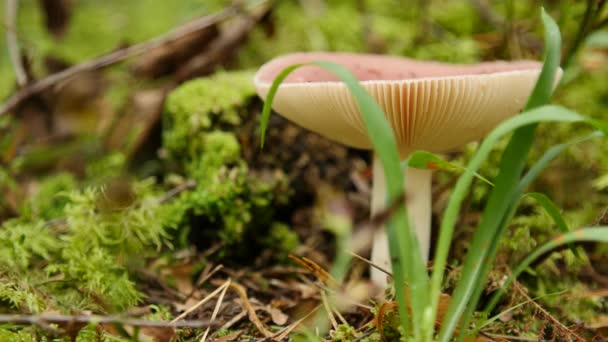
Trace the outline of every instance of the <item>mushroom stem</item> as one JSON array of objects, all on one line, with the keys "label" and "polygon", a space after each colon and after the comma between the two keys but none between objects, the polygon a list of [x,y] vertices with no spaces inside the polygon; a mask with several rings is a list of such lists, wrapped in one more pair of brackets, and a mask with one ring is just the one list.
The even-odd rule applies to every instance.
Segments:
[{"label": "mushroom stem", "polygon": [[[414,227],[419,243],[421,253],[424,261],[428,261],[428,257],[430,245],[431,222],[431,180],[432,170],[408,168],[405,187],[406,201],[406,205],[410,221],[410,225]],[[383,171],[380,159],[374,156],[373,165],[373,177],[371,207],[371,215],[373,216],[382,211],[386,206],[386,185]],[[372,263],[390,270],[390,259],[386,229],[382,228],[376,231],[373,244],[371,258]],[[387,277],[383,272],[372,266],[371,271],[371,278],[373,283],[380,287],[386,287],[387,283]]]}]

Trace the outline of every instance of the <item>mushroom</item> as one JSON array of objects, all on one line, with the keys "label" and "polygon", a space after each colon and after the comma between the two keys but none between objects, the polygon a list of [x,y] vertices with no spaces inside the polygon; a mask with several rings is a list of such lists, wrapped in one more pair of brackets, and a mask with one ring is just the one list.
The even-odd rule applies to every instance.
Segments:
[{"label": "mushroom", "polygon": [[[274,59],[262,66],[256,74],[254,80],[258,95],[264,100],[273,81],[285,67],[295,64],[322,60],[338,63],[350,70],[382,108],[393,129],[402,160],[417,149],[433,152],[449,151],[482,137],[503,120],[520,112],[524,106],[540,73],[542,64],[534,61],[488,62],[471,65],[449,64],[413,60],[399,57],[365,54],[312,52],[288,54]],[[272,105],[274,110],[300,126],[351,147],[368,149],[372,146],[357,106],[346,85],[330,72],[317,66],[302,66],[290,74],[279,87]],[[405,187],[407,209],[425,261],[429,255],[431,222],[431,169],[408,169]],[[386,192],[381,163],[374,157],[371,214],[375,215],[386,206]],[[386,230],[378,230],[374,237],[371,260],[375,264],[386,268],[390,263]],[[372,281],[379,286],[386,286],[386,275],[372,267],[371,272]]]}]

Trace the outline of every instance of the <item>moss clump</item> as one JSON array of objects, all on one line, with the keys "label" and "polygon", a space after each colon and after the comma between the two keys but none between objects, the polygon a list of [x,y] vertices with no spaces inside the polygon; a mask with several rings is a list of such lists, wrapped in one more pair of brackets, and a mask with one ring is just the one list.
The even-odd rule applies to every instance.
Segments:
[{"label": "moss clump", "polygon": [[[144,261],[144,257],[167,243],[169,226],[166,222],[163,207],[159,202],[152,183],[148,181],[140,181],[133,185],[135,200],[129,207],[112,211],[101,210],[99,203],[104,189],[98,188],[89,188],[81,191],[72,189],[63,196],[61,201],[48,202],[44,211],[26,209],[30,215],[5,221],[0,229],[0,305],[24,312],[38,313],[51,310],[70,312],[81,310],[92,310],[100,312],[114,312],[123,310],[139,302],[142,297],[129,276],[130,260]],[[39,187],[43,189],[55,188],[59,179],[50,178]],[[56,216],[48,222],[49,212]],[[33,204],[41,202],[34,198]]]},{"label": "moss clump", "polygon": [[289,253],[295,250],[299,246],[300,242],[296,233],[290,229],[287,225],[277,222],[272,225],[269,232],[267,236],[262,237],[261,241],[263,245],[271,247],[276,250],[278,254],[277,257],[280,259],[285,259]]},{"label": "moss clump", "polygon": [[330,331],[330,335],[334,341],[344,342],[348,342],[356,340],[359,337],[360,333],[358,333],[354,327],[347,324],[341,324],[337,326],[337,329]]},{"label": "moss clump", "polygon": [[163,146],[170,156],[182,161],[197,159],[201,156],[204,148],[204,134],[216,128],[226,128],[238,126],[241,122],[242,111],[250,100],[255,94],[255,89],[252,82],[254,72],[248,71],[240,71],[238,72],[220,72],[211,77],[198,79],[187,82],[175,90],[168,96],[165,109],[163,136]]},{"label": "moss clump", "polygon": [[[235,133],[243,120],[247,105],[255,93],[252,81],[254,73],[247,71],[234,72],[221,72],[211,77],[190,81],[178,88],[168,97],[164,119],[163,146],[167,156],[167,166],[179,173],[179,177],[191,179],[197,183],[196,189],[182,196],[175,206],[184,214],[180,216],[188,219],[177,223],[191,230],[198,244],[219,237],[228,247],[246,240],[282,250],[295,248],[293,237],[289,238],[273,220],[275,207],[287,202],[286,179],[282,173],[271,173],[268,178],[253,175],[241,155],[241,146]],[[224,252],[231,252],[227,247]]]},{"label": "moss clump", "polygon": [[68,199],[64,193],[77,188],[77,183],[73,175],[66,173],[60,173],[49,177],[42,181],[36,194],[22,210],[22,215],[37,217],[44,219],[51,219],[62,215],[64,206],[68,203]]}]

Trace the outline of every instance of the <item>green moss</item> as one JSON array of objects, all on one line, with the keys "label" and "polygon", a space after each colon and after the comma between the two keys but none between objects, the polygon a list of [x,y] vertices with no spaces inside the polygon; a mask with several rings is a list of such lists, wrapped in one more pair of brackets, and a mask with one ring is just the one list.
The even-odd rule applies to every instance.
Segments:
[{"label": "green moss", "polygon": [[198,79],[187,82],[172,92],[167,98],[165,110],[163,136],[163,146],[170,156],[181,160],[198,158],[204,148],[203,133],[208,131],[215,127],[229,126],[234,127],[241,123],[240,112],[248,102],[255,94],[255,89],[252,82],[253,73],[249,71],[239,72],[220,72],[211,77]]},{"label": "green moss", "polygon": [[284,259],[299,246],[300,242],[297,234],[286,225],[281,223],[274,223],[266,236],[262,236],[261,240],[262,244],[268,248],[274,249],[277,253],[277,259]]},{"label": "green moss", "polygon": [[78,187],[75,179],[70,173],[59,173],[42,180],[39,185],[39,188],[35,195],[30,199],[22,211],[22,215],[36,217],[42,219],[50,219],[58,217],[62,215],[64,206],[68,203],[68,199],[65,195],[66,192],[74,190]]},{"label": "green moss", "polygon": [[[150,181],[141,181],[134,184],[135,202],[129,207],[114,211],[100,210],[99,203],[103,190],[98,188],[88,188],[82,191],[72,190],[66,195],[62,211],[57,220],[48,222],[32,216],[5,221],[0,230],[0,281],[0,299],[14,310],[36,313],[51,310],[65,311],[92,310],[107,312],[121,311],[138,303],[142,297],[128,273],[133,260],[142,261],[168,242],[169,221],[163,216],[166,212],[158,201],[158,195]],[[51,188],[58,183],[56,178],[41,186]]]},{"label": "green moss", "polygon": [[[282,174],[275,174],[265,180],[251,174],[246,163],[241,156],[241,147],[235,133],[241,123],[248,103],[255,93],[252,81],[254,73],[247,71],[238,72],[221,72],[210,77],[198,79],[185,83],[170,94],[167,100],[164,118],[163,147],[167,154],[167,166],[177,171],[182,176],[197,182],[196,190],[183,195],[175,206],[175,210],[181,210],[185,219],[190,213],[208,224],[191,228],[187,219],[176,224],[195,230],[206,238],[218,236],[228,245],[239,243],[247,236],[257,240],[256,236],[264,236],[273,225],[273,217],[274,207],[286,200],[286,194],[278,190],[285,189],[286,179]],[[289,239],[282,242],[293,243]]]},{"label": "green moss", "polygon": [[338,325],[336,330],[332,330],[330,333],[331,338],[335,341],[342,342],[350,342],[355,340],[359,337],[360,333],[357,332],[355,328],[347,324]]}]

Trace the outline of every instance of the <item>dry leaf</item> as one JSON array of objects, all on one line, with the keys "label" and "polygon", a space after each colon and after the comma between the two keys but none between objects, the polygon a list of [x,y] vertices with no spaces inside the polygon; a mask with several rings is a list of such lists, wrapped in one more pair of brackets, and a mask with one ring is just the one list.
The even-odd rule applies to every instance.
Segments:
[{"label": "dry leaf", "polygon": [[271,316],[271,318],[274,324],[282,326],[286,324],[289,318],[289,316],[281,311],[280,309],[273,307],[271,307],[267,309]]}]

